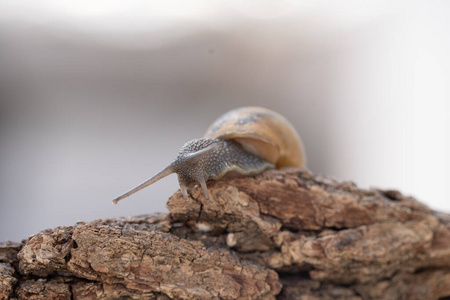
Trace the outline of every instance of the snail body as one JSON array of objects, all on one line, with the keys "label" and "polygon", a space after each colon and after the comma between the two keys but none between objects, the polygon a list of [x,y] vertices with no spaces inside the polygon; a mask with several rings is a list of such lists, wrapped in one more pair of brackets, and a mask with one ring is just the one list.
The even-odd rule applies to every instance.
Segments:
[{"label": "snail body", "polygon": [[176,159],[164,169],[145,182],[119,197],[113,200],[114,204],[136,192],[173,173],[177,173],[180,188],[184,198],[188,197],[188,189],[193,189],[198,183],[202,188],[207,200],[209,197],[206,182],[211,179],[216,180],[223,177],[244,176],[250,176],[258,174],[267,169],[289,167],[305,167],[306,161],[302,141],[291,124],[281,115],[265,108],[257,107],[243,107],[231,111],[218,118],[209,128],[203,138],[191,140],[182,146]]}]

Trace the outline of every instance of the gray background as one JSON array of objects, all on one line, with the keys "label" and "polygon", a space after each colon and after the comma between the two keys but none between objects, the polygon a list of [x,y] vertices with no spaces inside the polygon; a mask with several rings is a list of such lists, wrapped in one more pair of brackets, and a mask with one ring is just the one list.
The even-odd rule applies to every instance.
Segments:
[{"label": "gray background", "polygon": [[450,211],[449,190],[449,148],[450,7],[447,1],[378,1],[371,3],[356,1],[264,1],[257,2],[163,1],[48,1],[0,1],[0,240],[19,240],[42,229],[59,225],[72,225],[75,221],[164,211],[167,198],[178,188],[176,176],[172,175],[115,206],[110,203],[112,199],[145,180],[171,162],[184,142],[202,136],[209,124],[227,110],[246,105],[265,106],[284,114],[297,128],[305,143],[309,168],[316,173],[357,182],[361,187],[398,188],[437,209]]}]

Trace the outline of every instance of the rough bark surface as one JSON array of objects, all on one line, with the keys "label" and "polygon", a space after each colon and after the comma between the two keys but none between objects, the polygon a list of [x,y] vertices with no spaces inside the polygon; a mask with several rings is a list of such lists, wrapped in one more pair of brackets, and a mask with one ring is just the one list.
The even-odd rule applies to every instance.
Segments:
[{"label": "rough bark surface", "polygon": [[210,199],[205,201],[202,190],[196,188],[188,200],[184,200],[180,192],[175,193],[168,201],[169,214],[155,214],[128,218],[99,220],[46,230],[31,236],[21,244],[13,243],[0,243],[0,299],[126,299],[409,299],[444,299],[450,296],[450,215],[435,212],[415,200],[396,191],[366,190],[358,189],[353,183],[336,181],[315,176],[306,170],[268,170],[259,176],[208,182]]}]

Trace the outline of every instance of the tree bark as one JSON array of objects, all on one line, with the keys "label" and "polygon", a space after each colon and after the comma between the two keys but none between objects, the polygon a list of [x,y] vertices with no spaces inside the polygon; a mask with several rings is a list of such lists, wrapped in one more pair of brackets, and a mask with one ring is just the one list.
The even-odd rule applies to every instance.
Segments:
[{"label": "tree bark", "polygon": [[184,200],[180,191],[171,196],[168,202],[169,214],[157,214],[126,218],[101,220],[46,230],[31,236],[21,244],[13,243],[0,243],[0,299],[116,299],[121,298],[146,299],[443,299],[450,296],[450,216],[432,210],[410,197],[404,196],[398,191],[367,190],[359,189],[351,182],[340,182],[315,176],[308,171],[293,169],[267,171],[258,176],[208,182],[210,199],[206,201],[200,188],[195,189],[188,200]]}]

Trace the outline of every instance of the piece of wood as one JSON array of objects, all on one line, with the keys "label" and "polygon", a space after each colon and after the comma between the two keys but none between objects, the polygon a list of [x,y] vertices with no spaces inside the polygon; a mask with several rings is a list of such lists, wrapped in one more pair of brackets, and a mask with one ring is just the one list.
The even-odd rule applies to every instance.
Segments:
[{"label": "piece of wood", "polygon": [[336,181],[315,176],[306,170],[269,170],[258,176],[208,182],[210,200],[206,201],[200,188],[195,189],[188,200],[184,200],[180,192],[175,193],[168,201],[169,214],[158,214],[127,218],[100,220],[45,230],[30,237],[22,244],[0,244],[0,299],[11,297],[22,299],[112,299],[117,298],[150,299],[443,299],[450,296],[450,216],[431,210],[419,202],[396,191],[366,190],[358,189],[353,183]]}]

